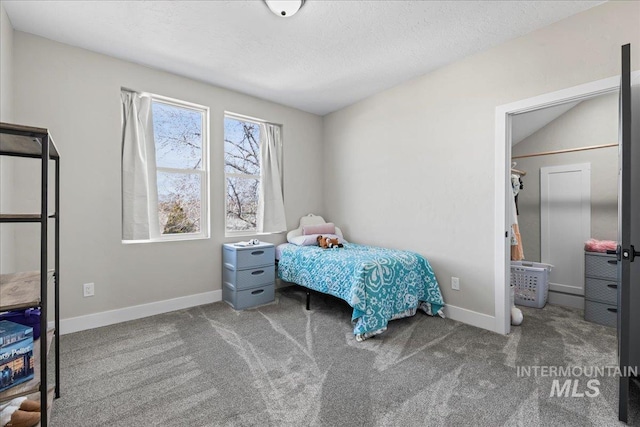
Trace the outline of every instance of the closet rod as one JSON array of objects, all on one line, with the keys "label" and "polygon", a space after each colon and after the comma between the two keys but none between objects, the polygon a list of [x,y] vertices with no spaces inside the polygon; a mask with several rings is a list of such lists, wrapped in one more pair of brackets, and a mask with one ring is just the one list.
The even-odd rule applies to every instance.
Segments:
[{"label": "closet rod", "polygon": [[607,144],[591,146],[577,148],[549,151],[531,154],[515,156],[512,156],[512,159],[516,159],[532,157],[548,155],[556,154],[573,152],[590,150],[611,147],[618,146],[618,143],[614,143],[610,144]]}]

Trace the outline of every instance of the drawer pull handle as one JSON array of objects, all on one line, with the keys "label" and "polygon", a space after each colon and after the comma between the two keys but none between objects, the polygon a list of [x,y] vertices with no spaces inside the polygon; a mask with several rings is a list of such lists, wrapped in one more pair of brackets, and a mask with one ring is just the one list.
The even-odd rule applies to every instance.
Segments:
[{"label": "drawer pull handle", "polygon": [[252,291],[251,294],[254,295],[258,295],[264,292],[264,289],[260,289],[258,290]]},{"label": "drawer pull handle", "polygon": [[264,251],[260,250],[259,251],[255,251],[251,252],[251,255],[260,255],[264,254]]},{"label": "drawer pull handle", "polygon": [[618,285],[616,284],[609,284],[607,285],[609,288],[616,289],[618,288]]},{"label": "drawer pull handle", "polygon": [[264,270],[257,270],[255,271],[254,271],[250,274],[255,275],[260,275],[264,273]]},{"label": "drawer pull handle", "polygon": [[618,261],[616,260],[609,260],[607,261],[609,264],[616,265]]},{"label": "drawer pull handle", "polygon": [[617,313],[617,308],[608,308],[606,309],[610,312]]}]

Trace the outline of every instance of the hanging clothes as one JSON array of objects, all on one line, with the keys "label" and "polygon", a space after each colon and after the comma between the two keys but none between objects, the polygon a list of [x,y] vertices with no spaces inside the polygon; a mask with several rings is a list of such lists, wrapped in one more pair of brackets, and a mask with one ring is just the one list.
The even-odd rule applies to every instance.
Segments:
[{"label": "hanging clothes", "polygon": [[522,180],[520,176],[516,174],[512,174],[511,177],[511,181],[512,189],[514,193],[515,197],[515,202],[516,214],[519,215],[518,198],[519,190],[523,189],[523,184]]},{"label": "hanging clothes", "polygon": [[511,200],[512,205],[511,214],[511,260],[519,261],[524,259],[524,255],[522,243],[522,239],[520,234],[517,217],[518,215],[516,200],[517,196],[522,184],[519,176],[514,174],[511,176],[512,188],[513,190]]}]

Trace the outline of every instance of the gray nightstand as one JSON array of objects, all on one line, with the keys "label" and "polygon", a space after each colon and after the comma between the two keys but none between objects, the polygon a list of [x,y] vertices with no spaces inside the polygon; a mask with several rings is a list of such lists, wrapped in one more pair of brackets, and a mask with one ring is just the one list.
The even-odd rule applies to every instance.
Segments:
[{"label": "gray nightstand", "polygon": [[234,244],[223,244],[223,281],[222,298],[236,310],[242,310],[274,301],[275,283],[275,249],[273,244],[262,242],[258,245],[246,246],[238,246]]}]

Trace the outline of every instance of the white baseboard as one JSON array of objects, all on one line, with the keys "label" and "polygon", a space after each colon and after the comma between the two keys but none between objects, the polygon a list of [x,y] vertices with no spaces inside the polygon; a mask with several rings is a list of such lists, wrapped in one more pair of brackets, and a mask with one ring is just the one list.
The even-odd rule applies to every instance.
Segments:
[{"label": "white baseboard", "polygon": [[[60,335],[86,330],[137,319],[183,309],[215,302],[222,300],[222,290],[218,290],[198,294],[134,306],[65,319],[60,319]],[[54,326],[53,322],[49,322],[50,327]]]},{"label": "white baseboard", "polygon": [[[222,290],[218,290],[209,292],[166,300],[92,314],[60,320],[60,334],[62,335],[142,318],[215,302],[222,301]],[[446,317],[460,322],[491,331],[495,331],[495,317],[455,306],[447,305],[444,309]],[[280,287],[285,287],[290,284],[283,282]],[[54,323],[49,321],[49,327],[53,327]]]},{"label": "white baseboard", "polygon": [[496,332],[496,321],[495,317],[459,307],[450,305],[444,307],[445,317],[480,328]]},{"label": "white baseboard", "polygon": [[550,290],[548,294],[548,304],[563,306],[567,307],[580,309],[584,309],[584,296],[573,295],[564,293],[555,292]]}]

